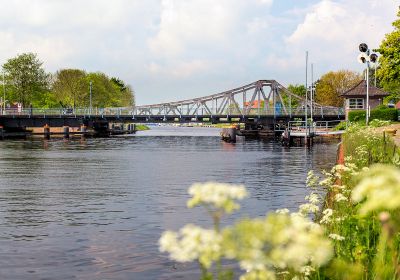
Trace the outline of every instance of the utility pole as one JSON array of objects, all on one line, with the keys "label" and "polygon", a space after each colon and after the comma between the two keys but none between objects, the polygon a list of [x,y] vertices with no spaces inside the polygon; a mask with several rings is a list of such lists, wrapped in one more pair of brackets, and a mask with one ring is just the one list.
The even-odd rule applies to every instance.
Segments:
[{"label": "utility pole", "polygon": [[313,121],[313,105],[314,93],[314,89],[313,72],[313,63],[311,63],[311,111],[310,109],[311,117],[311,121]]},{"label": "utility pole", "polygon": [[3,70],[3,115],[5,115],[6,106],[5,103],[6,102],[5,97],[6,92],[5,85],[5,73]]},{"label": "utility pole", "polygon": [[306,74],[305,87],[306,91],[305,102],[305,142],[307,145],[307,138],[308,130],[307,132],[308,114],[308,108],[307,110],[308,104],[308,69],[308,51],[306,51]]},{"label": "utility pole", "polygon": [[90,98],[89,111],[90,116],[92,113],[92,81],[90,81]]}]

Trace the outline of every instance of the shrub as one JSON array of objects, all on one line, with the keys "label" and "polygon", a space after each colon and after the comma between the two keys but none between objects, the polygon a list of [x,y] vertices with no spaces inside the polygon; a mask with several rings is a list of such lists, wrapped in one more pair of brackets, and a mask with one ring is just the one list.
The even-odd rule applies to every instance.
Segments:
[{"label": "shrub", "polygon": [[[392,121],[397,121],[398,119],[398,113],[397,109],[393,108],[386,108],[382,109],[378,108],[378,109],[371,110],[370,120],[371,119],[383,120]],[[356,122],[360,121],[365,120],[365,111],[363,110],[356,110],[358,111],[353,111],[349,112],[348,117],[349,121],[353,121]]]}]

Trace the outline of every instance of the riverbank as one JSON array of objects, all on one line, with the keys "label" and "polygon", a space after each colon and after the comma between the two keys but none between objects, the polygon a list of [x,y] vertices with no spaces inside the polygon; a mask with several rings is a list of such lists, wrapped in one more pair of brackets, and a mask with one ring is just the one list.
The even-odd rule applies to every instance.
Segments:
[{"label": "riverbank", "polygon": [[400,133],[396,133],[392,136],[387,130],[400,130],[400,124],[396,123],[380,127],[368,127],[356,125],[349,127],[343,136],[341,145],[338,150],[337,163],[330,171],[325,173],[323,179],[318,179],[316,185],[323,188],[327,191],[322,211],[315,216],[316,221],[323,226],[327,236],[333,240],[334,248],[334,256],[329,266],[320,269],[320,273],[335,279],[398,279],[400,275],[399,253],[400,235],[400,194],[400,153],[399,149]]}]

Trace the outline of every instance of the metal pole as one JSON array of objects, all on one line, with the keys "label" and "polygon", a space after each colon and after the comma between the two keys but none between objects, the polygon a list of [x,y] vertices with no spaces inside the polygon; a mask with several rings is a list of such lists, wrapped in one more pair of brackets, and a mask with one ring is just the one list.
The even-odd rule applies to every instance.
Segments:
[{"label": "metal pole", "polygon": [[313,120],[313,102],[314,88],[313,73],[313,63],[311,63],[311,112],[310,110],[311,116],[311,120]]},{"label": "metal pole", "polygon": [[90,81],[90,98],[89,111],[90,116],[92,113],[92,81]]},{"label": "metal pole", "polygon": [[6,92],[5,85],[5,73],[3,70],[3,115],[5,115],[6,106],[5,103],[6,101],[5,96]]},{"label": "metal pole", "polygon": [[307,145],[307,125],[308,119],[307,121],[308,110],[307,108],[308,104],[308,93],[307,95],[308,87],[308,51],[306,51],[306,74],[305,87],[306,91],[305,102],[305,142]]},{"label": "metal pole", "polygon": [[366,124],[368,127],[369,119],[369,62],[367,62],[367,70],[366,77],[367,75],[366,80],[367,87],[366,98]]}]

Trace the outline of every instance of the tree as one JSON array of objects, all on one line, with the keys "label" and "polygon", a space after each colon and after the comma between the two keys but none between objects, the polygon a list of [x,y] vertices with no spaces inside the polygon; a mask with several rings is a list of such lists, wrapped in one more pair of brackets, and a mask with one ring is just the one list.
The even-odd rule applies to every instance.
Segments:
[{"label": "tree", "polygon": [[322,76],[317,84],[316,89],[316,102],[325,105],[339,107],[343,106],[343,99],[340,95],[354,86],[363,78],[357,73],[352,71],[346,70],[341,70],[334,72],[332,71],[327,73]]},{"label": "tree", "polygon": [[300,85],[296,84],[296,85],[289,84],[289,86],[287,88],[289,91],[299,96],[304,97],[305,97],[306,93],[306,89],[304,85]]},{"label": "tree", "polygon": [[386,91],[392,94],[389,98],[393,99],[396,101],[400,99],[400,7],[397,16],[399,18],[392,23],[394,27],[394,31],[385,35],[385,37],[381,43],[379,49],[375,50],[381,54],[379,58],[379,62],[380,66],[377,72],[377,77],[380,81],[380,83]]},{"label": "tree", "polygon": [[48,91],[49,76],[42,67],[42,62],[38,59],[36,54],[30,53],[24,53],[8,60],[2,67],[5,73],[6,79],[11,92],[8,98],[19,102],[26,106],[30,105],[36,98],[44,93]]},{"label": "tree", "polygon": [[86,79],[86,72],[82,70],[76,69],[63,69],[56,72],[54,81],[52,87],[54,93],[57,100],[64,106],[69,106],[74,108],[78,106],[84,106],[87,98],[88,92],[88,85]]},{"label": "tree", "polygon": [[119,98],[120,102],[120,106],[126,107],[129,106],[133,106],[135,102],[134,92],[131,86],[124,83],[121,79],[113,77],[112,79],[111,77],[111,82],[116,86],[120,96]]}]

